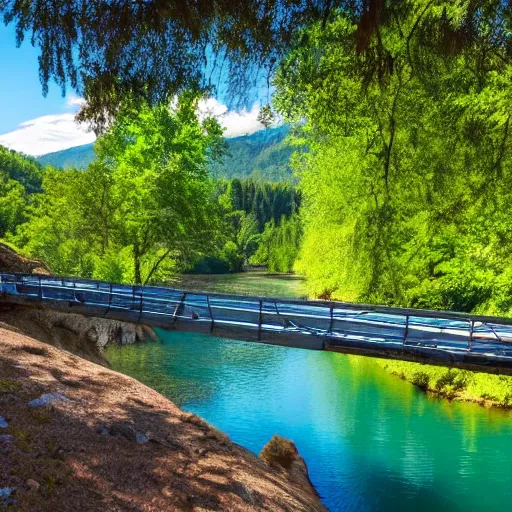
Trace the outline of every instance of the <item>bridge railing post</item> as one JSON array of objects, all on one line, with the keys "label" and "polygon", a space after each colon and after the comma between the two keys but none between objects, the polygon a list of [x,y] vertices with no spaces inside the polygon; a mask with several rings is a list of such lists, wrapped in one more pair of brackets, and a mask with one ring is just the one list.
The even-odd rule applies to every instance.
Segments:
[{"label": "bridge railing post", "polygon": [[175,310],[174,308],[172,327],[174,328],[178,318],[178,314],[182,314],[184,306],[184,303],[186,299],[187,294],[188,293],[184,292],[182,297],[180,303],[176,305]]},{"label": "bridge railing post", "polygon": [[334,309],[334,305],[332,302],[330,305],[330,321],[328,330],[328,334],[331,335],[333,330],[334,318],[333,313]]},{"label": "bridge railing post", "polygon": [[476,321],[472,320],[470,322],[470,331],[468,341],[468,352],[470,352],[471,351],[474,333],[474,326],[475,322]]},{"label": "bridge railing post", "polygon": [[261,339],[262,323],[262,308],[263,300],[261,299],[259,299],[259,306],[258,325],[258,341],[262,340]]},{"label": "bridge railing post", "polygon": [[409,328],[409,315],[406,315],[405,322],[404,332],[403,339],[403,344],[404,346],[407,340]]},{"label": "bridge railing post", "polygon": [[140,292],[140,297],[139,310],[139,314],[138,323],[140,324],[142,316],[143,308],[143,303],[144,287],[141,287]]},{"label": "bridge railing post", "polygon": [[207,305],[211,321],[210,332],[212,333],[214,329],[215,325],[215,321],[214,319],[210,301],[209,295],[206,295]]}]

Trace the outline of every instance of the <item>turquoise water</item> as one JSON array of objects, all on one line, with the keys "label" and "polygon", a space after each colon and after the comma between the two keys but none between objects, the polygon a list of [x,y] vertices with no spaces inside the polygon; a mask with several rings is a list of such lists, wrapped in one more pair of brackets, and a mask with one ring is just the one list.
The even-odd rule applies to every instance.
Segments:
[{"label": "turquoise water", "polygon": [[512,496],[512,412],[486,409],[476,405],[431,399],[411,385],[388,374],[369,358],[239,342],[185,333],[158,331],[161,342],[109,348],[107,355],[114,369],[133,376],[167,396],[184,409],[196,413],[228,434],[232,440],[257,453],[274,433],[293,440],[307,463],[311,478],[322,498],[331,511],[501,511],[510,509]]}]

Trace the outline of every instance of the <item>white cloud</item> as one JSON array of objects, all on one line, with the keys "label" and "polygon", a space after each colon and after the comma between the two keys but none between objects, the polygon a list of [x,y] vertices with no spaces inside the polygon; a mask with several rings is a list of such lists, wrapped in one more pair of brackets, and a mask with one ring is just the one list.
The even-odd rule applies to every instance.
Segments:
[{"label": "white cloud", "polygon": [[221,103],[213,97],[200,102],[199,107],[200,111],[205,115],[211,115],[217,118],[222,125],[226,129],[224,133],[224,137],[234,137],[242,135],[251,134],[264,128],[264,127],[257,119],[260,108],[258,104],[254,104],[250,111],[245,109],[238,111],[228,110],[227,106]]},{"label": "white cloud", "polygon": [[80,107],[85,103],[85,99],[81,97],[79,97],[75,95],[71,95],[71,96],[67,98],[67,102],[66,102],[68,107]]},{"label": "white cloud", "polygon": [[0,144],[12,149],[29,155],[36,156],[61,150],[93,142],[96,137],[94,133],[88,131],[86,126],[76,123],[74,113],[66,113],[57,115],[47,115],[21,123],[16,130],[0,136]]},{"label": "white cloud", "polygon": [[[76,113],[68,112],[69,113],[42,116],[22,123],[13,131],[0,136],[0,144],[32,156],[37,156],[93,142],[96,138],[95,134],[87,130],[85,125],[76,123],[74,119]],[[250,110],[232,111],[213,97],[200,102],[199,108],[202,116],[209,115],[214,115],[225,128],[224,136],[229,138],[253,133],[265,128],[257,119],[259,111],[259,107],[256,103]],[[67,100],[67,105],[70,110],[77,111],[76,107],[80,106],[84,103],[84,99],[76,96],[70,96]]]}]

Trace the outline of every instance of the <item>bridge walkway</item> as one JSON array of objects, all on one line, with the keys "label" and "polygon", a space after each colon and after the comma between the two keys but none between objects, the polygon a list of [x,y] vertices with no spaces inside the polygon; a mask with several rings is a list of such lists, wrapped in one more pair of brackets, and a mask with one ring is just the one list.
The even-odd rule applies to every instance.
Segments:
[{"label": "bridge walkway", "polygon": [[0,301],[42,307],[97,317],[128,321],[169,329],[188,331],[241,340],[317,350],[325,350],[445,365],[495,373],[512,374],[512,319],[450,312],[409,309],[338,302],[312,301],[193,292],[163,287],[124,285],[86,279],[35,275],[0,274]]}]

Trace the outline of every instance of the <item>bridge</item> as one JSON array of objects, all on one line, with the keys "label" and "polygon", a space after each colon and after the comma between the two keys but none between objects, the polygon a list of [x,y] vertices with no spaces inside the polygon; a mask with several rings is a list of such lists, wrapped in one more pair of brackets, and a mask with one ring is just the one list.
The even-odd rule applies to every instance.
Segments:
[{"label": "bridge", "polygon": [[90,316],[145,324],[172,330],[191,331],[219,337],[315,350],[323,350],[443,365],[493,373],[512,374],[512,319],[451,312],[410,309],[339,302],[296,300],[187,291],[163,287],[125,285],[85,279],[38,275],[0,274],[0,302],[41,307]]}]

